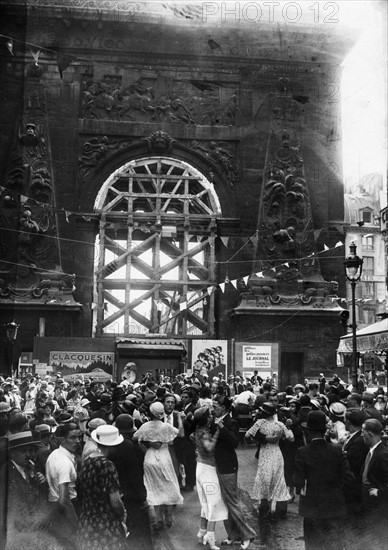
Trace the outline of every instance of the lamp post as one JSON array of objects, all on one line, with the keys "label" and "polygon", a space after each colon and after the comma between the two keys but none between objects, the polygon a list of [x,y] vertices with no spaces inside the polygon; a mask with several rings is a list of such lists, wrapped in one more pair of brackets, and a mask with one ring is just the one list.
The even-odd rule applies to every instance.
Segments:
[{"label": "lamp post", "polygon": [[356,317],[355,292],[356,284],[361,278],[363,263],[363,259],[357,256],[356,249],[357,247],[354,241],[349,245],[350,253],[347,257],[344,262],[345,271],[347,280],[351,283],[352,303],[352,325],[349,326],[352,328],[352,368],[351,373],[353,389],[358,389],[358,370],[357,345],[356,328],[357,330]]}]

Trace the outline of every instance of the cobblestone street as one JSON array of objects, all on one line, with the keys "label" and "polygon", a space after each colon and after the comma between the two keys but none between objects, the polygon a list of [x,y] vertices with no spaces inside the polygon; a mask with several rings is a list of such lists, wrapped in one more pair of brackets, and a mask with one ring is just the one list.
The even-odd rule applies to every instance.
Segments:
[{"label": "cobblestone street", "polygon": [[[273,520],[259,519],[256,508],[248,494],[248,490],[255,478],[257,463],[254,446],[238,448],[239,470],[239,484],[241,500],[244,506],[249,523],[257,531],[257,536],[250,546],[251,550],[304,550],[302,520],[298,513],[298,497],[289,505],[286,518]],[[172,528],[153,535],[153,550],[196,550],[200,548],[196,538],[199,522],[200,508],[197,494],[195,490],[190,493],[184,493],[184,505],[177,508],[174,513],[174,522]],[[223,525],[217,524],[216,531],[216,539],[218,546],[226,536]]]}]

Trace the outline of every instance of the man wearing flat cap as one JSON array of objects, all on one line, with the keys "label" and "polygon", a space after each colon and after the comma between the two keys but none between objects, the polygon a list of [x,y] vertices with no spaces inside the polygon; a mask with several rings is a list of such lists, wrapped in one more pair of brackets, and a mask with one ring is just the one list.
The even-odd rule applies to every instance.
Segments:
[{"label": "man wearing flat cap", "polygon": [[345,454],[340,445],[325,441],[326,423],[326,415],[321,411],[309,411],[307,418],[307,422],[302,424],[307,434],[308,445],[298,448],[295,459],[294,482],[297,494],[300,494],[299,513],[303,518],[303,526],[305,542],[305,550],[336,550],[344,547],[343,523],[347,512],[343,487],[353,483],[354,477],[351,471]]}]

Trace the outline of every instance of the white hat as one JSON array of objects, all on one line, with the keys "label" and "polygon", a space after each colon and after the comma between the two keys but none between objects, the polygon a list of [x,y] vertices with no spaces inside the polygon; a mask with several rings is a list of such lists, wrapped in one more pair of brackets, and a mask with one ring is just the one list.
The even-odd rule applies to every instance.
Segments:
[{"label": "white hat", "polygon": [[82,407],[84,407],[88,404],[91,403],[89,399],[85,398],[83,398],[80,403],[81,408]]},{"label": "white hat", "polygon": [[159,402],[152,402],[149,409],[152,415],[157,418],[162,419],[164,416],[164,406]]},{"label": "white hat", "polygon": [[341,417],[345,415],[346,410],[346,406],[343,404],[339,402],[335,402],[331,404],[329,408],[330,412],[336,416]]},{"label": "white hat", "polygon": [[119,434],[119,430],[115,426],[109,425],[101,425],[96,428],[91,434],[92,439],[100,445],[105,446],[115,446],[119,444],[124,440],[123,436]]}]

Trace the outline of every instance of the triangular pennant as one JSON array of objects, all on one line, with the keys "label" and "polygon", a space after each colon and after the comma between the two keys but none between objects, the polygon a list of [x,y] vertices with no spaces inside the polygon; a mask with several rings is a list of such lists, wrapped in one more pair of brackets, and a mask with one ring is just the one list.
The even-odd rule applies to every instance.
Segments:
[{"label": "triangular pennant", "polygon": [[260,278],[264,278],[264,276],[263,272],[258,272],[257,271],[256,276]]},{"label": "triangular pennant", "polygon": [[6,42],[5,44],[7,48],[11,55],[14,55],[13,49],[14,43],[13,39],[9,37],[6,37]]},{"label": "triangular pennant", "polygon": [[214,286],[209,286],[211,287],[207,287],[207,292],[209,296],[211,295],[214,289]]},{"label": "triangular pennant", "polygon": [[317,229],[319,230],[314,230],[314,237],[315,241],[317,240],[321,232],[321,229]]},{"label": "triangular pennant", "polygon": [[77,58],[75,57],[70,55],[66,55],[61,53],[57,53],[57,65],[59,73],[61,78],[63,77],[63,73],[65,70],[71,63],[73,61]]},{"label": "triangular pennant", "polygon": [[230,282],[237,290],[237,279],[233,280],[230,280]]},{"label": "triangular pennant", "polygon": [[241,237],[241,239],[244,244],[248,242],[249,239],[250,241],[250,238],[248,237]]},{"label": "triangular pennant", "polygon": [[222,242],[226,248],[228,246],[229,238],[230,237],[220,237]]},{"label": "triangular pennant", "polygon": [[329,248],[325,243],[324,245],[324,251],[330,250],[329,249]]},{"label": "triangular pennant", "polygon": [[184,311],[187,307],[187,301],[185,301],[180,303],[179,302],[179,307],[180,311]]},{"label": "triangular pennant", "polygon": [[93,302],[92,301],[91,308],[92,310],[96,308],[97,307],[97,303]]},{"label": "triangular pennant", "polygon": [[289,267],[289,263],[287,262],[283,264],[284,266],[288,268]]},{"label": "triangular pennant", "polygon": [[35,53],[33,50],[30,45],[29,50],[30,48],[30,52],[34,60],[34,64],[35,66],[39,66],[39,57],[41,52],[39,48]]},{"label": "triangular pennant", "polygon": [[65,210],[65,212],[64,210],[65,214],[66,222],[69,223],[69,217],[71,213],[71,212]]},{"label": "triangular pennant", "polygon": [[202,242],[202,236],[198,235],[197,236],[197,242],[200,243]]},{"label": "triangular pennant", "polygon": [[339,247],[344,245],[345,244],[340,241],[338,241],[335,245],[335,247]]},{"label": "triangular pennant", "polygon": [[251,242],[255,244],[256,242],[257,244],[258,239],[258,235],[259,234],[255,233],[256,234],[250,237]]},{"label": "triangular pennant", "polygon": [[248,280],[250,276],[248,275],[246,276],[244,276],[243,279],[245,285],[247,286]]},{"label": "triangular pennant", "polygon": [[225,292],[225,283],[221,283],[218,285],[223,293]]}]

